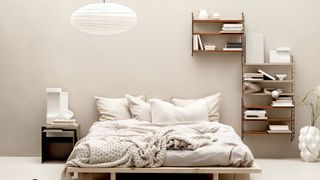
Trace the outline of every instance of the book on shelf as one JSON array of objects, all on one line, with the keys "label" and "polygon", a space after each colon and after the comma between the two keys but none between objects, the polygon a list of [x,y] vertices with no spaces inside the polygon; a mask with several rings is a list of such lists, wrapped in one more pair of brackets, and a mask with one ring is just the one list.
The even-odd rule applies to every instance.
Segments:
[{"label": "book on shelf", "polygon": [[223,24],[222,29],[220,32],[221,33],[243,33],[243,24]]},{"label": "book on shelf", "polygon": [[289,125],[269,125],[269,130],[281,131],[285,131],[289,130]]},{"label": "book on shelf", "polygon": [[290,130],[267,130],[268,133],[278,133],[278,134],[282,133],[287,134],[288,133],[292,133],[292,131]]},{"label": "book on shelf", "polygon": [[216,46],[214,45],[204,45],[204,49],[207,50],[216,50]]},{"label": "book on shelf", "polygon": [[245,80],[263,80],[263,77],[244,77]]},{"label": "book on shelf", "polygon": [[243,33],[243,31],[241,30],[221,30],[220,33]]},{"label": "book on shelf", "polygon": [[293,98],[292,97],[282,96],[284,97],[280,97],[273,101],[272,102],[272,106],[275,107],[292,107],[294,106],[293,102]]},{"label": "book on shelf", "polygon": [[268,79],[272,80],[276,80],[276,78],[265,72],[260,69],[257,71],[262,74]]},{"label": "book on shelf", "polygon": [[277,102],[273,101],[272,103],[272,107],[294,107],[294,104],[292,103],[285,103]]},{"label": "book on shelf", "polygon": [[227,31],[241,31],[244,29],[241,27],[223,27],[222,30]]},{"label": "book on shelf", "polygon": [[243,24],[223,24],[223,28],[243,28]]},{"label": "book on shelf", "polygon": [[195,34],[194,36],[193,34],[193,50],[204,50],[204,48],[202,40],[199,34]]},{"label": "book on shelf", "polygon": [[198,33],[197,38],[198,36],[198,41],[200,50],[204,50],[204,48],[202,40],[200,35]]},{"label": "book on shelf", "polygon": [[244,113],[244,119],[267,119],[266,114],[266,110],[245,110]]},{"label": "book on shelf", "polygon": [[263,74],[259,73],[245,73],[244,72],[243,77],[253,77],[262,78],[263,76]]},{"label": "book on shelf", "polygon": [[199,50],[197,35],[193,35],[193,50]]},{"label": "book on shelf", "polygon": [[244,119],[251,120],[249,119],[262,120],[266,120],[269,119],[265,116],[263,117],[255,116],[249,116],[245,115],[244,118]]},{"label": "book on shelf", "polygon": [[227,42],[226,44],[225,42],[225,47],[228,48],[242,48],[242,43],[233,43]]},{"label": "book on shelf", "polygon": [[244,49],[240,48],[223,48],[224,51],[242,51]]}]

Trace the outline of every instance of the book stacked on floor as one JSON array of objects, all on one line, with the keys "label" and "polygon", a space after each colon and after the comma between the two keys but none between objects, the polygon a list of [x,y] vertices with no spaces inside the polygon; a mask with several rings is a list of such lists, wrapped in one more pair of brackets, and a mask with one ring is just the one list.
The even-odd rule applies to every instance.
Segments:
[{"label": "book stacked on floor", "polygon": [[243,76],[245,81],[256,80],[263,80],[263,74],[259,73],[245,73]]},{"label": "book stacked on floor", "polygon": [[292,97],[279,97],[274,101],[272,101],[272,106],[275,107],[292,107],[294,106]]},{"label": "book stacked on floor", "polygon": [[292,133],[291,129],[290,131],[289,129],[289,125],[269,125],[269,128],[268,133]]},{"label": "book stacked on floor", "polygon": [[204,48],[202,40],[199,34],[195,34],[194,36],[193,34],[193,50],[204,50]]},{"label": "book stacked on floor", "polygon": [[219,32],[221,33],[243,33],[243,24],[223,24],[222,31]]},{"label": "book stacked on floor", "polygon": [[267,119],[266,114],[266,110],[246,110],[244,113],[244,119],[257,119],[255,120],[263,119]]},{"label": "book stacked on floor", "polygon": [[55,119],[50,127],[58,127],[56,128],[62,127],[60,128],[67,127],[74,127],[78,126],[77,121],[74,119],[67,120],[63,119]]}]

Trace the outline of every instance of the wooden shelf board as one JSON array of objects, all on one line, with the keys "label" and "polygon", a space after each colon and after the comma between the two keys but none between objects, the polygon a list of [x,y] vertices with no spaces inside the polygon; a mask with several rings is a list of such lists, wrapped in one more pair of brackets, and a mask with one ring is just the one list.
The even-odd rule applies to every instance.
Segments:
[{"label": "wooden shelf board", "polygon": [[245,81],[250,82],[254,82],[269,83],[293,83],[293,80],[243,80]]},{"label": "wooden shelf board", "polygon": [[243,108],[248,109],[275,109],[290,108],[294,108],[294,105],[293,107],[289,106],[278,107],[270,106],[246,106]]},{"label": "wooden shelf board", "polygon": [[253,122],[257,121],[261,122],[259,121],[272,122],[289,122],[293,121],[293,119],[287,118],[269,118],[267,119],[243,119],[243,121],[253,121]]},{"label": "wooden shelf board", "polygon": [[245,21],[242,19],[222,19],[216,20],[210,19],[206,20],[194,19],[191,21],[194,23],[242,23]]},{"label": "wooden shelf board", "polygon": [[243,130],[243,134],[268,134],[268,132],[266,131],[254,131],[250,130],[249,132],[249,130],[245,130],[244,132]]},{"label": "wooden shelf board", "polygon": [[277,134],[292,134],[293,132],[292,131],[288,132],[274,132],[270,133],[266,131],[257,131],[249,130],[245,130],[244,132],[243,130],[243,134],[262,134],[266,135]]},{"label": "wooden shelf board", "polygon": [[193,52],[203,52],[218,53],[234,53],[243,52],[243,50],[193,50]]},{"label": "wooden shelf board", "polygon": [[214,32],[194,32],[193,35],[199,34],[200,35],[242,35],[245,33],[241,32],[243,33],[228,33]]},{"label": "wooden shelf board", "polygon": [[[272,96],[270,94],[264,93],[254,93],[248,94],[250,93],[244,93],[244,95],[249,96]],[[294,96],[294,93],[282,93],[281,92],[280,97],[283,96]]]},{"label": "wooden shelf board", "polygon": [[294,64],[292,63],[244,63],[245,66],[291,66]]}]

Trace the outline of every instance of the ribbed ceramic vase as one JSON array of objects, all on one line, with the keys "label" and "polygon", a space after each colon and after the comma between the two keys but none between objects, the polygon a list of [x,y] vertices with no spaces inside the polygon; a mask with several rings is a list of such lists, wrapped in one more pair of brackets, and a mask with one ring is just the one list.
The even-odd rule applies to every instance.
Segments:
[{"label": "ribbed ceramic vase", "polygon": [[320,133],[319,129],[313,126],[305,126],[300,130],[299,143],[300,155],[303,160],[309,162],[313,162],[318,160],[320,148]]}]

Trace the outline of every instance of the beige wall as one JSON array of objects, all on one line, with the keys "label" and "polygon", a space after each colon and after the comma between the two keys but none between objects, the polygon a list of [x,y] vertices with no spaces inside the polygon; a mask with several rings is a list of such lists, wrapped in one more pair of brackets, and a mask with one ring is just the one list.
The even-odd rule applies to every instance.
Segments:
[{"label": "beige wall", "polygon": [[[132,30],[122,35],[107,37],[85,35],[75,30],[69,23],[69,14],[83,4],[98,2],[94,0],[26,0],[22,1],[0,0],[0,7],[0,143],[0,155],[13,156],[38,156],[40,152],[40,126],[45,123],[46,96],[45,87],[60,87],[64,90],[70,92],[70,105],[81,125],[82,136],[86,134],[89,127],[97,118],[93,96],[120,97],[127,93],[134,94],[142,93],[150,97],[157,97],[168,99],[173,96],[186,97],[200,97],[219,91],[223,92],[224,96],[221,109],[223,122],[232,126],[240,132],[241,66],[239,55],[203,55],[191,56],[191,11],[209,7],[226,15],[236,15],[245,12],[247,32],[261,32],[265,34],[266,50],[280,46],[291,46],[296,60],[296,92],[299,97],[308,89],[320,83],[319,60],[320,41],[319,31],[320,1],[312,0],[307,2],[295,0],[268,0],[263,1],[241,0],[234,1],[228,0],[158,0],[117,0],[116,2],[126,5],[136,11],[139,21]],[[293,143],[287,136],[258,136],[245,138],[245,142],[250,146],[257,157],[291,157],[298,156],[297,137]],[[308,123],[308,115],[303,107],[297,107],[296,130]]]}]

